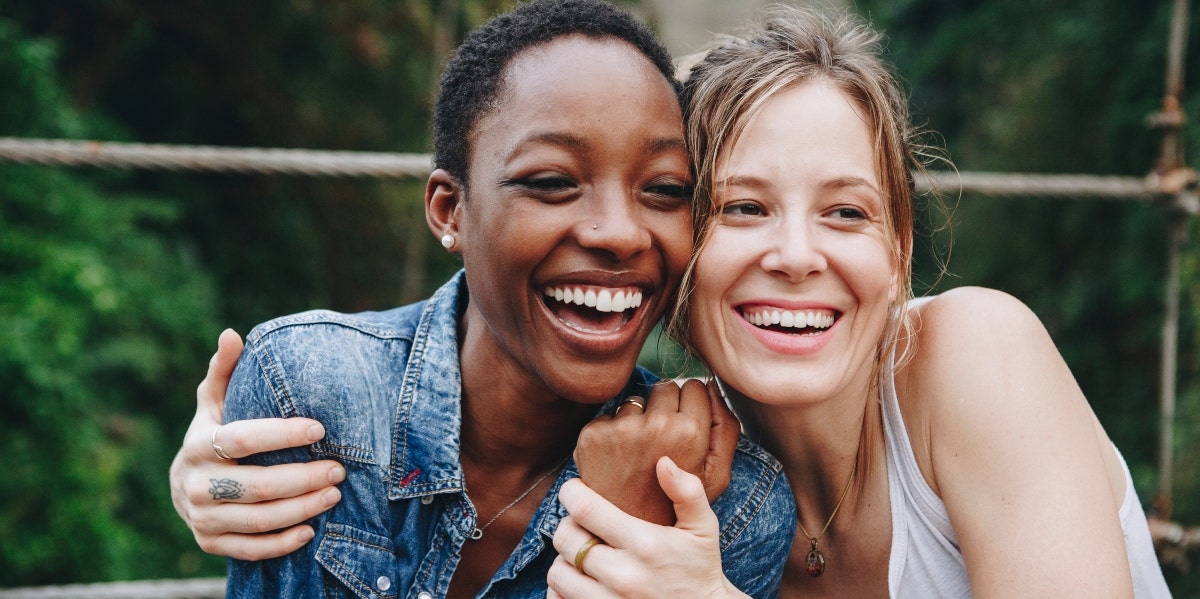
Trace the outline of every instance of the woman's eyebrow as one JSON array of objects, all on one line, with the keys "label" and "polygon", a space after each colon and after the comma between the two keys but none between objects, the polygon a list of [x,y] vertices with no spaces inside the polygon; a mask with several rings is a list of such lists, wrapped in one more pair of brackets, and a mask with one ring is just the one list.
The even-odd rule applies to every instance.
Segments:
[{"label": "woman's eyebrow", "polygon": [[552,145],[564,147],[573,150],[578,150],[583,149],[587,145],[584,139],[580,136],[568,132],[556,131],[548,131],[544,132],[536,132],[530,135],[520,139],[514,144],[513,149],[510,155],[517,152],[524,146],[535,143]]},{"label": "woman's eyebrow", "polygon": [[746,175],[735,175],[719,180],[714,183],[714,189],[726,187],[743,187],[759,189],[771,186],[771,182],[764,178],[756,176]]},{"label": "woman's eyebrow", "polygon": [[842,189],[852,187],[865,187],[878,194],[881,193],[877,186],[872,182],[865,178],[857,176],[842,176],[832,178],[821,182],[820,187],[832,190]]},{"label": "woman's eyebrow", "polygon": [[686,150],[686,145],[683,137],[662,137],[650,141],[647,145],[648,152],[654,154],[667,151],[680,150]]}]

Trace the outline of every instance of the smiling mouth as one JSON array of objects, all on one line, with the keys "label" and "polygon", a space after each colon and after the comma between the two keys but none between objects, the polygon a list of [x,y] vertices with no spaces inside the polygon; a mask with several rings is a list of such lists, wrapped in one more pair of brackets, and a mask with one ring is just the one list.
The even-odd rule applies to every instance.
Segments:
[{"label": "smiling mouth", "polygon": [[579,331],[589,333],[608,333],[615,332],[629,322],[642,304],[643,294],[641,289],[634,287],[611,288],[605,287],[576,285],[546,287],[544,291],[545,303],[564,325]]},{"label": "smiling mouth", "polygon": [[761,307],[741,309],[740,314],[746,321],[759,328],[776,332],[797,335],[814,335],[819,334],[829,329],[837,319],[838,313],[832,310],[790,310]]}]

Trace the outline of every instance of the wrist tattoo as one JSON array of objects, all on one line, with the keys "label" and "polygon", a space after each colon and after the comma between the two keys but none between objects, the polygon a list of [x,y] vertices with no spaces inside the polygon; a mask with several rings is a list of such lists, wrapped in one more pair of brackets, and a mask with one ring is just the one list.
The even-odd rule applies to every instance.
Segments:
[{"label": "wrist tattoo", "polygon": [[209,490],[214,500],[229,500],[242,498],[244,492],[244,488],[242,484],[235,480],[226,478],[227,479],[209,479],[212,484]]}]

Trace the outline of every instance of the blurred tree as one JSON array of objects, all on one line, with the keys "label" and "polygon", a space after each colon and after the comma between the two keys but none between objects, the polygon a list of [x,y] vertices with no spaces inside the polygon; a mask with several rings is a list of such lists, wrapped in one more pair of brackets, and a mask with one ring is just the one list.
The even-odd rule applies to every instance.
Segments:
[{"label": "blurred tree", "polygon": [[[188,574],[196,572],[199,553],[186,530],[161,525],[174,512],[163,480],[179,429],[164,423],[185,422],[193,407],[186,402],[162,402],[161,397],[189,397],[215,328],[212,280],[194,259],[192,248],[163,233],[179,222],[178,201],[113,192],[121,177],[91,176],[60,169],[1,165],[0,176],[0,331],[4,332],[0,353],[0,454],[9,457],[0,514],[0,586]],[[0,135],[56,137],[115,136],[118,132],[76,112],[54,73],[54,46],[47,41],[25,37],[11,20],[0,22]]]},{"label": "blurred tree", "polygon": [[[139,141],[196,144],[426,152],[430,104],[443,56],[464,32],[512,0],[267,0],[250,3],[215,3],[201,1],[96,3],[80,0],[46,3],[0,0],[0,10],[33,32],[61,40],[60,66],[76,104],[108,114]],[[192,237],[220,286],[218,314],[239,331],[275,315],[316,307],[353,311],[388,307],[426,296],[457,264],[440,253],[426,250],[433,241],[421,217],[421,183],[247,176],[141,173],[127,180],[131,188],[163,192],[188,199],[181,232]]]}]

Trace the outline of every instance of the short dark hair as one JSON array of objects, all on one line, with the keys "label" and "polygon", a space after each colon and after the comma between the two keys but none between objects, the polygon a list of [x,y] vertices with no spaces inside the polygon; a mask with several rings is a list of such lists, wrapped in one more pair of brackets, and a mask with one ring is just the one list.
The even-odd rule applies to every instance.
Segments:
[{"label": "short dark hair", "polygon": [[674,77],[674,69],[670,55],[650,30],[627,12],[601,0],[533,0],[497,16],[470,32],[448,62],[442,76],[434,117],[434,165],[448,172],[462,184],[466,185],[470,134],[476,122],[495,105],[502,73],[510,61],[523,50],[570,34],[580,34],[595,38],[612,37],[629,43],[652,62],[679,93],[679,86]]}]

